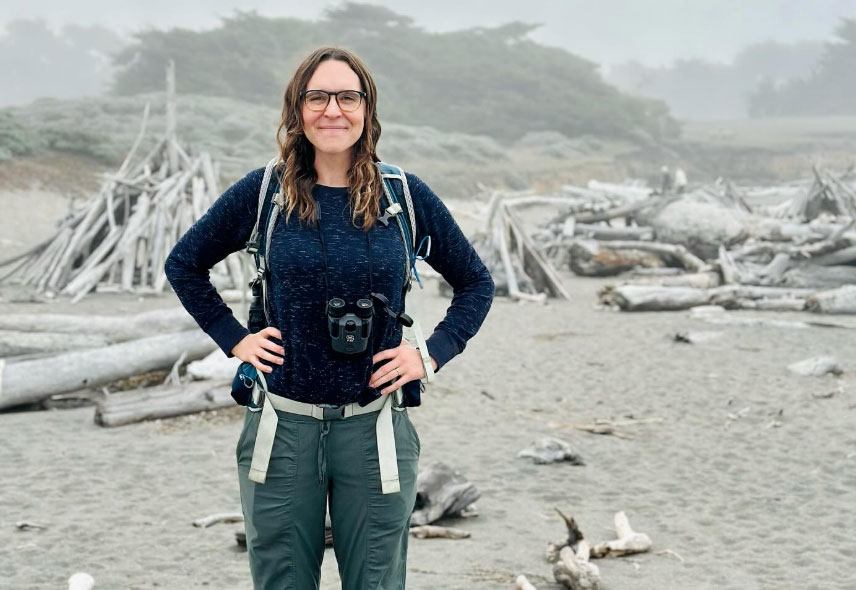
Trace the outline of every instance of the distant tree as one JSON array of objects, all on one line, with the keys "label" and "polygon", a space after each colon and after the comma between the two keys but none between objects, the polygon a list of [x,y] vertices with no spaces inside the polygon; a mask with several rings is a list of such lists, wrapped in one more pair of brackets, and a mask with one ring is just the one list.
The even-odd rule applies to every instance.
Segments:
[{"label": "distant tree", "polygon": [[792,79],[809,75],[823,48],[822,43],[806,42],[787,44],[775,42],[765,42],[748,46],[739,52],[731,64],[721,64],[698,59],[680,60],[666,68],[649,68],[637,62],[629,62],[610,69],[608,80],[627,91],[666,100],[676,116],[689,119],[740,118],[759,111],[750,96],[762,80],[768,79],[775,86]]},{"label": "distant tree", "polygon": [[324,21],[337,26],[367,30],[375,30],[396,27],[413,28],[413,20],[409,17],[399,14],[384,6],[363,3],[347,2],[341,6],[329,8],[324,12]]},{"label": "distant tree", "polygon": [[843,18],[835,30],[837,39],[825,44],[823,52],[817,61],[811,73],[797,79],[780,84],[773,88],[766,82],[761,83],[750,96],[752,112],[759,116],[806,115],[856,115],[856,39],[856,19]]},{"label": "distant tree", "polygon": [[0,106],[26,103],[40,97],[71,98],[102,93],[113,73],[111,63],[112,54],[124,45],[125,41],[113,32],[100,27],[67,26],[58,32],[51,31],[44,20],[16,20],[7,24],[5,33],[0,39],[0,77],[3,81],[3,90],[0,94]]},{"label": "distant tree", "polygon": [[120,69],[113,88],[118,95],[162,90],[164,65],[171,57],[176,63],[178,92],[226,96],[266,104],[278,101],[290,72],[309,51],[324,43],[350,48],[363,58],[373,73],[380,90],[379,113],[384,120],[512,140],[530,131],[557,131],[570,136],[589,133],[649,140],[673,135],[678,131],[664,103],[627,96],[603,81],[597,65],[563,50],[539,45],[526,36],[539,25],[515,22],[496,27],[433,34],[415,26],[411,20],[379,5],[348,3],[326,12],[321,21],[264,18],[254,13],[238,13],[216,29],[198,32],[179,29],[140,32],[135,43],[116,57]]}]

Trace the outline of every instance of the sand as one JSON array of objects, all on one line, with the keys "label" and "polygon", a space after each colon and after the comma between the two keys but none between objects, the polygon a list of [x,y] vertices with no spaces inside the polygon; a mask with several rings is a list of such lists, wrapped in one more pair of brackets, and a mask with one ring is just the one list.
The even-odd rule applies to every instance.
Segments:
[{"label": "sand", "polygon": [[[463,354],[445,367],[412,416],[421,436],[423,464],[443,460],[461,471],[480,490],[479,517],[448,522],[473,533],[467,540],[410,540],[408,588],[413,590],[513,588],[515,576],[524,572],[539,590],[558,589],[543,555],[547,542],[563,538],[564,526],[553,507],[574,515],[589,540],[612,539],[612,514],[623,509],[634,528],[649,535],[655,544],[650,554],[599,561],[605,590],[854,588],[856,555],[856,368],[853,329],[708,325],[686,313],[618,313],[595,309],[596,290],[609,281],[577,278],[561,272],[573,300],[541,306],[497,299],[483,328]],[[175,589],[242,590],[251,588],[246,555],[235,548],[233,524],[194,529],[192,520],[214,513],[240,510],[234,451],[240,428],[240,409],[108,429],[94,425],[92,408],[0,413],[0,589],[63,589],[70,574],[83,570],[96,578],[96,589]],[[123,313],[175,305],[174,297],[101,296],[70,306],[66,302],[0,304],[0,313],[27,311]],[[560,464],[537,466],[515,454],[544,435],[564,438],[586,459],[583,467]],[[621,428],[631,440],[551,427],[550,422],[589,423],[596,418],[662,418],[662,422]],[[836,355],[846,373],[840,378],[803,378],[787,373],[788,363],[823,354]],[[433,327],[449,304],[431,284],[419,297],[423,324]],[[721,336],[693,345],[673,342],[674,333],[687,330],[721,332]],[[326,551],[321,588],[339,588],[334,553]],[[738,313],[745,317],[818,320],[809,314]],[[18,520],[46,525],[42,530],[18,531]],[[840,387],[844,390],[826,399],[813,396]],[[835,318],[854,329],[856,318]]]}]

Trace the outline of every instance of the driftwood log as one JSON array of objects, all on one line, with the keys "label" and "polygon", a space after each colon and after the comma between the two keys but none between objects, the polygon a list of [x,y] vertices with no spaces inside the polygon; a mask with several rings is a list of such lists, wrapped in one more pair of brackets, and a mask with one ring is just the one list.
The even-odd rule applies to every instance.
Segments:
[{"label": "driftwood log", "polygon": [[572,465],[583,466],[585,463],[582,457],[573,451],[568,443],[560,439],[549,437],[545,437],[538,442],[519,452],[517,458],[531,458],[535,464],[547,464],[555,462],[568,462]]},{"label": "driftwood log", "polygon": [[622,511],[615,514],[614,519],[614,523],[617,539],[597,544],[591,548],[591,556],[594,558],[600,558],[612,556],[616,557],[621,556],[648,551],[652,544],[650,539],[646,534],[637,532],[632,529],[625,513]]},{"label": "driftwood log", "polygon": [[805,306],[805,299],[814,292],[809,289],[789,289],[769,287],[730,285],[709,289],[700,289],[688,287],[669,287],[631,284],[618,286],[606,286],[599,293],[600,302],[604,305],[615,307],[625,311],[651,311],[682,310],[704,305],[719,305],[729,309],[758,309],[788,311],[802,310]]},{"label": "driftwood log", "polygon": [[109,339],[104,336],[84,333],[72,334],[0,330],[0,357],[8,358],[18,356],[45,353],[54,353],[72,349],[76,350],[109,345]]},{"label": "driftwood log", "polygon": [[157,310],[131,315],[104,316],[57,314],[7,314],[0,316],[0,330],[10,330],[30,332],[44,332],[70,334],[89,334],[105,336],[109,342],[118,342],[160,334],[185,330],[195,327],[196,323],[183,307]]},{"label": "driftwood log", "polygon": [[806,310],[817,313],[836,314],[856,314],[856,286],[850,285],[831,290],[818,292],[807,297],[806,302]]},{"label": "driftwood log", "polygon": [[462,529],[432,525],[422,525],[409,528],[409,534],[419,539],[434,538],[462,539],[471,537],[470,532]]},{"label": "driftwood log", "polygon": [[190,315],[182,308],[157,310],[129,316],[88,316],[57,314],[8,314],[0,317],[0,357],[10,357],[43,353],[49,353],[107,346],[109,344],[194,328],[196,324]]},{"label": "driftwood log", "polygon": [[101,426],[112,427],[148,420],[173,417],[232,406],[235,402],[231,396],[231,381],[195,381],[189,383],[148,388],[141,391],[126,391],[110,394],[98,402],[94,417],[95,423]]},{"label": "driftwood log", "polygon": [[590,557],[590,549],[588,543],[583,539],[578,542],[575,548],[568,546],[562,548],[559,554],[559,558],[552,568],[555,580],[569,590],[595,590],[599,588],[600,582],[600,572],[598,567],[589,561]]},{"label": "driftwood log", "polygon": [[194,527],[203,528],[207,528],[216,524],[223,523],[237,523],[244,522],[244,517],[242,513],[218,513],[194,520],[192,524]]},{"label": "driftwood log", "polygon": [[415,507],[411,519],[411,526],[420,526],[433,523],[443,518],[460,516],[467,509],[481,496],[478,490],[459,473],[443,462],[433,462],[419,472],[417,479],[417,495]]},{"label": "driftwood log", "polygon": [[185,351],[189,360],[201,358],[217,347],[206,334],[197,329],[150,337],[117,344],[106,347],[63,353],[48,357],[20,361],[0,359],[0,409],[43,400],[54,394],[101,386],[116,380],[158,369],[169,369]]}]

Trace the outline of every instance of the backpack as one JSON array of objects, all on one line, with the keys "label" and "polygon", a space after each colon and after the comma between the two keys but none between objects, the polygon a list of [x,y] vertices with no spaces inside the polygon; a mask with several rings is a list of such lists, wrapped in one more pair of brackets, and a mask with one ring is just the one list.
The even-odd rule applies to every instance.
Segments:
[{"label": "backpack", "polygon": [[[247,326],[250,332],[256,332],[271,324],[267,301],[267,277],[268,273],[267,248],[282,205],[281,186],[278,181],[271,192],[269,188],[274,169],[281,160],[277,156],[267,164],[260,189],[256,221],[245,250],[253,256],[258,271],[250,284],[252,294]],[[415,212],[406,176],[401,168],[387,163],[376,162],[381,174],[384,197],[387,206],[378,221],[388,226],[390,218],[395,218],[406,250],[404,292],[409,291],[414,279],[422,286],[414,263],[430,253],[430,236],[425,236],[417,248],[415,240]],[[405,405],[414,406],[420,403],[420,394],[426,383],[431,382],[434,374],[424,337],[418,322],[413,317],[412,337],[421,355],[427,376],[420,382],[411,382],[403,385]],[[262,377],[251,364],[244,362],[239,368],[234,381],[232,395],[239,404],[247,405],[251,396],[252,382]],[[424,243],[428,243],[426,253],[420,257],[419,253]],[[419,385],[414,392],[413,384]]]}]

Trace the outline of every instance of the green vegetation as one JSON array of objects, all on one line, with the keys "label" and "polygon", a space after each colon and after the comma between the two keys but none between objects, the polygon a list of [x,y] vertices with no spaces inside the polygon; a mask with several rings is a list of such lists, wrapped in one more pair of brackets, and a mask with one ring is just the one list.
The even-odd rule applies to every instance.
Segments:
[{"label": "green vegetation", "polygon": [[629,97],[604,82],[593,63],[556,48],[541,46],[525,37],[538,25],[512,23],[495,28],[481,28],[438,34],[426,32],[401,15],[381,6],[350,3],[327,12],[323,20],[316,22],[287,18],[265,18],[251,12],[224,19],[220,28],[200,32],[177,29],[166,31],[149,30],[136,35],[136,41],[118,54],[114,91],[121,96],[161,90],[166,60],[175,60],[179,93],[229,97],[276,108],[288,79],[301,58],[320,45],[333,44],[351,49],[363,58],[373,73],[381,93],[379,110],[383,120],[415,126],[430,126],[439,130],[490,136],[503,141],[516,140],[528,132],[555,131],[571,137],[586,134],[629,139],[645,145],[678,135],[678,128],[663,102]]},{"label": "green vegetation", "polygon": [[809,116],[856,115],[856,47],[856,19],[844,18],[836,30],[837,41],[826,43],[824,51],[809,76],[778,85],[771,79],[765,79],[750,97],[750,115],[757,117],[782,116]]}]

